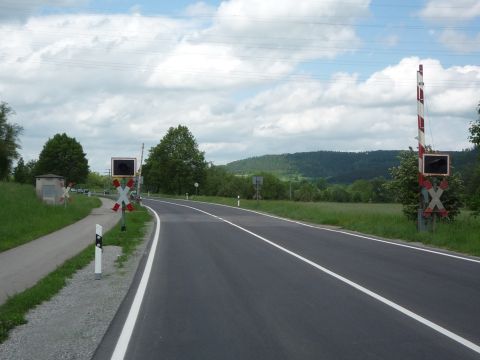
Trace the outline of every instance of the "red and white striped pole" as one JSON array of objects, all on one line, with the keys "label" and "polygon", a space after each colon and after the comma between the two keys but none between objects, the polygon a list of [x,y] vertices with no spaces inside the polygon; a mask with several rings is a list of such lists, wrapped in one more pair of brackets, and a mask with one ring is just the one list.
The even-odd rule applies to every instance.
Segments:
[{"label": "red and white striped pole", "polygon": [[417,73],[417,105],[418,127],[418,165],[419,163],[418,175],[419,187],[422,188],[424,180],[423,173],[423,156],[425,152],[425,135],[424,112],[424,93],[423,70],[423,65],[420,64]]},{"label": "red and white striped pole", "polygon": [[428,195],[424,187],[426,179],[423,174],[423,156],[425,153],[425,131],[424,108],[424,93],[423,70],[423,66],[421,63],[417,72],[417,107],[418,129],[418,172],[419,194],[419,206],[417,218],[417,225],[418,231],[426,231],[428,226],[428,220],[424,216],[424,212],[426,205],[425,203],[428,203]]}]

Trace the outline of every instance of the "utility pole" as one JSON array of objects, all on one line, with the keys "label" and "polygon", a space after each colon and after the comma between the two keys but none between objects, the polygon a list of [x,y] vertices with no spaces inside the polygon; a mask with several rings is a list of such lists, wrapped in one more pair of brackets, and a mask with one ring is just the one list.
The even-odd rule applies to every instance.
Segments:
[{"label": "utility pole", "polygon": [[137,190],[137,195],[138,199],[140,199],[141,183],[142,166],[143,160],[144,147],[144,143],[142,143],[141,158],[138,173]]}]

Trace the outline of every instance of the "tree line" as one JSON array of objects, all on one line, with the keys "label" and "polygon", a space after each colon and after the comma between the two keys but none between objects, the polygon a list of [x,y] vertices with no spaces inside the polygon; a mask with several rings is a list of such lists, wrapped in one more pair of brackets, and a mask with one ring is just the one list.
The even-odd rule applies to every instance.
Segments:
[{"label": "tree line", "polygon": [[[233,174],[223,166],[216,166],[206,161],[204,154],[199,148],[194,136],[186,126],[180,125],[176,127],[171,127],[157,145],[151,148],[142,168],[142,174],[144,178],[143,190],[158,193],[182,195],[187,193],[214,196],[235,197],[239,196],[244,199],[255,198],[256,190],[252,182],[252,175],[264,177],[259,196],[263,199],[274,200],[355,202],[401,202],[404,206],[404,212],[407,217],[415,219],[419,191],[417,178],[418,168],[417,153],[412,150],[400,153],[398,166],[390,167],[391,181],[381,177],[357,180],[349,184],[331,184],[324,178],[307,179],[297,178],[286,181],[268,172],[259,172],[246,176]],[[0,180],[12,179],[17,182],[34,184],[34,176],[51,173],[65,177],[68,182],[87,183],[97,186],[103,186],[111,180],[89,171],[88,161],[81,145],[77,140],[64,133],[55,135],[46,142],[37,160],[33,160],[25,163],[19,154],[20,145],[18,139],[23,130],[21,126],[9,122],[9,117],[15,112],[3,101],[0,105]],[[442,198],[453,219],[458,213],[458,209],[465,204],[480,214],[480,159],[470,170],[469,176],[465,183],[459,174],[453,174],[449,179],[450,187]],[[480,146],[480,103],[477,109],[478,118],[471,122],[469,139],[477,150]],[[13,162],[18,159],[17,164],[13,169]]]}]

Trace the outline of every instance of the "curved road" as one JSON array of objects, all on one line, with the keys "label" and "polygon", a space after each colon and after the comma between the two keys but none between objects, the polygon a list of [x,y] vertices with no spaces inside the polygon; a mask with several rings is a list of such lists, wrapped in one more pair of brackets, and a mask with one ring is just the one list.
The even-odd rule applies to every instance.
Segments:
[{"label": "curved road", "polygon": [[138,275],[138,279],[97,351],[94,359],[365,359],[480,359],[480,260],[410,246],[298,223],[235,208],[195,202],[164,200],[144,200],[145,204],[158,214],[160,221],[157,239],[153,239],[150,255]]}]

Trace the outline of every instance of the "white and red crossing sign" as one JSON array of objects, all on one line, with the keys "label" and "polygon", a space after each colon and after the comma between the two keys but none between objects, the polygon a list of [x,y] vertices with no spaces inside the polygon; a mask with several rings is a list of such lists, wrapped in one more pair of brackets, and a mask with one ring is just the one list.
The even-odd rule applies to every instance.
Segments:
[{"label": "white and red crossing sign", "polygon": [[123,202],[129,211],[133,211],[134,209],[128,198],[128,194],[131,189],[133,188],[134,184],[134,180],[131,178],[123,189],[120,183],[116,178],[113,182],[113,184],[117,190],[119,197],[114,206],[112,209],[113,211],[117,211],[121,206]]},{"label": "white and red crossing sign", "polygon": [[72,186],[73,186],[73,182],[69,183],[68,187],[62,187],[63,195],[62,193],[61,199],[62,201],[67,200],[70,198],[69,191],[70,191]]},{"label": "white and red crossing sign", "polygon": [[436,206],[438,209],[438,211],[441,216],[444,217],[448,216],[448,212],[445,208],[440,200],[440,198],[444,191],[448,188],[448,184],[447,180],[443,180],[440,184],[436,190],[434,188],[430,181],[426,180],[423,182],[423,186],[426,188],[432,199],[429,204],[427,208],[424,212],[424,217],[430,217]]}]

